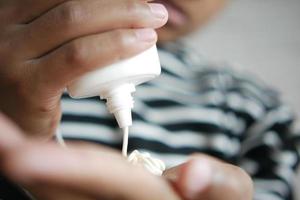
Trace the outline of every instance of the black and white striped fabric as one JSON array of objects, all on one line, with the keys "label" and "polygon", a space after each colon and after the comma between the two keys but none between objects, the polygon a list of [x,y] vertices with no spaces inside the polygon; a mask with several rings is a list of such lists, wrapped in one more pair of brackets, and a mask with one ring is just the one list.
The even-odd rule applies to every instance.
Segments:
[{"label": "black and white striped fabric", "polygon": [[[188,50],[180,44],[173,44],[159,49],[159,53],[163,71],[160,77],[148,83],[139,86],[135,95],[135,107],[133,111],[133,125],[130,129],[129,151],[136,149],[149,152],[162,160],[169,166],[174,166],[186,161],[188,155],[197,152],[206,153],[242,167],[252,176],[255,183],[255,200],[272,200],[293,199],[292,190],[292,183],[295,169],[299,161],[299,155],[297,149],[299,142],[298,137],[292,130],[292,126],[294,117],[290,109],[281,103],[276,92],[272,90],[257,80],[234,72],[225,66],[210,62]],[[63,113],[61,128],[62,135],[67,139],[89,141],[121,149],[122,135],[114,119],[107,111],[104,103],[98,97],[79,100],[74,100],[64,94],[62,103]]]}]

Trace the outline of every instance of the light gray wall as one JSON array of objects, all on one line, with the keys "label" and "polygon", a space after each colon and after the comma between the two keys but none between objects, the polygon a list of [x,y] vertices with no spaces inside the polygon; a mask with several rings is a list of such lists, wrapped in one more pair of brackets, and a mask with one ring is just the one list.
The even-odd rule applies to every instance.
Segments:
[{"label": "light gray wall", "polygon": [[197,41],[190,44],[194,46],[209,57],[219,60],[226,60],[237,64],[239,69],[243,69],[258,75],[264,80],[278,88],[284,95],[288,102],[294,106],[299,116],[300,113],[300,0],[232,0],[232,3],[227,7],[225,11],[203,30],[194,35],[193,39]]},{"label": "light gray wall", "polygon": [[[225,11],[203,30],[193,35],[193,42],[188,41],[203,54],[213,59],[230,61],[237,64],[238,69],[246,70],[259,76],[265,81],[278,88],[282,93],[286,101],[294,107],[299,118],[300,116],[300,0],[232,0],[232,3],[227,7]],[[300,184],[299,184],[297,191],[300,191]],[[300,174],[298,180],[300,183]],[[300,129],[300,122],[298,126]]]}]

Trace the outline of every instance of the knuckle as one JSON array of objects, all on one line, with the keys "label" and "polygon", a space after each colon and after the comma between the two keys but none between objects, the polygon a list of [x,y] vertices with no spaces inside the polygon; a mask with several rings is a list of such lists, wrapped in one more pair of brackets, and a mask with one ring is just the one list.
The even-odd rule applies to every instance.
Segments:
[{"label": "knuckle", "polygon": [[149,20],[149,18],[145,16],[149,16],[150,10],[150,8],[145,2],[134,0],[130,1],[127,1],[126,3],[125,10],[128,14],[127,16],[129,17],[127,23],[128,23],[133,27],[142,27],[149,26],[149,23],[153,21],[154,20]]},{"label": "knuckle", "polygon": [[127,12],[130,13],[137,13],[141,8],[141,3],[138,1],[132,0],[130,1],[125,1],[126,5],[126,7],[125,7]]},{"label": "knuckle", "polygon": [[75,41],[68,45],[66,53],[66,61],[67,65],[68,65],[75,68],[81,68],[85,66],[86,62],[86,53],[87,53],[82,42]]},{"label": "knuckle", "polygon": [[63,4],[59,10],[57,20],[62,21],[64,25],[65,26],[67,27],[76,25],[80,21],[81,21],[84,14],[82,7],[78,2],[72,1],[66,2],[68,3]]},{"label": "knuckle", "polygon": [[116,56],[117,56],[115,60],[121,60],[126,57],[126,56],[129,51],[128,49],[129,45],[130,41],[129,43],[130,38],[129,34],[128,34],[121,30],[117,30],[112,34],[112,38],[114,45],[114,52]]},{"label": "knuckle", "polygon": [[126,47],[126,35],[123,31],[119,30],[116,31],[115,30],[113,36],[112,34],[112,38],[115,42],[116,47],[117,45],[118,50],[124,50]]}]

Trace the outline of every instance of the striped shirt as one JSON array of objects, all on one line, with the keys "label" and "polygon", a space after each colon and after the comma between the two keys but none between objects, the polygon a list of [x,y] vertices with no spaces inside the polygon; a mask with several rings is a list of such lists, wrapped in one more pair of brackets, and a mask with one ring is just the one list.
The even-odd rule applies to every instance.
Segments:
[{"label": "striped shirt", "polygon": [[[137,87],[135,95],[135,106],[133,110],[133,125],[130,129],[129,151],[136,149],[149,152],[166,163],[169,167],[177,165],[187,160],[187,156],[196,152],[206,153],[243,168],[253,177],[255,188],[255,200],[272,200],[293,199],[292,184],[299,158],[297,147],[299,143],[299,138],[292,129],[294,117],[289,107],[283,105],[277,93],[263,83],[246,75],[235,72],[225,65],[211,62],[178,43],[174,43],[159,49],[159,54],[162,67],[162,74],[159,78]],[[61,131],[64,138],[72,140],[83,140],[110,146],[121,150],[122,140],[122,135],[114,118],[108,112],[104,103],[97,97],[78,100],[71,99],[68,95],[64,95],[62,103],[63,114],[61,126]]]}]

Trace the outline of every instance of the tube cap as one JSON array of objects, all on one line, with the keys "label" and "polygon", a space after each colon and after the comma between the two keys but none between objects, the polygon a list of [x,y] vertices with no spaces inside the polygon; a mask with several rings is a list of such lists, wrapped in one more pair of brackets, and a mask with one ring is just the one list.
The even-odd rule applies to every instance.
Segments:
[{"label": "tube cap", "polygon": [[132,125],[132,118],[131,109],[126,108],[124,109],[119,110],[114,113],[113,113],[117,121],[120,128],[123,128],[128,127]]},{"label": "tube cap", "polygon": [[132,119],[131,110],[134,106],[134,102],[131,93],[135,92],[135,88],[134,84],[125,83],[127,84],[122,84],[114,87],[107,91],[107,92],[100,94],[100,97],[107,100],[106,104],[109,112],[113,114],[114,114],[120,128],[123,128],[128,127],[132,125]]}]

